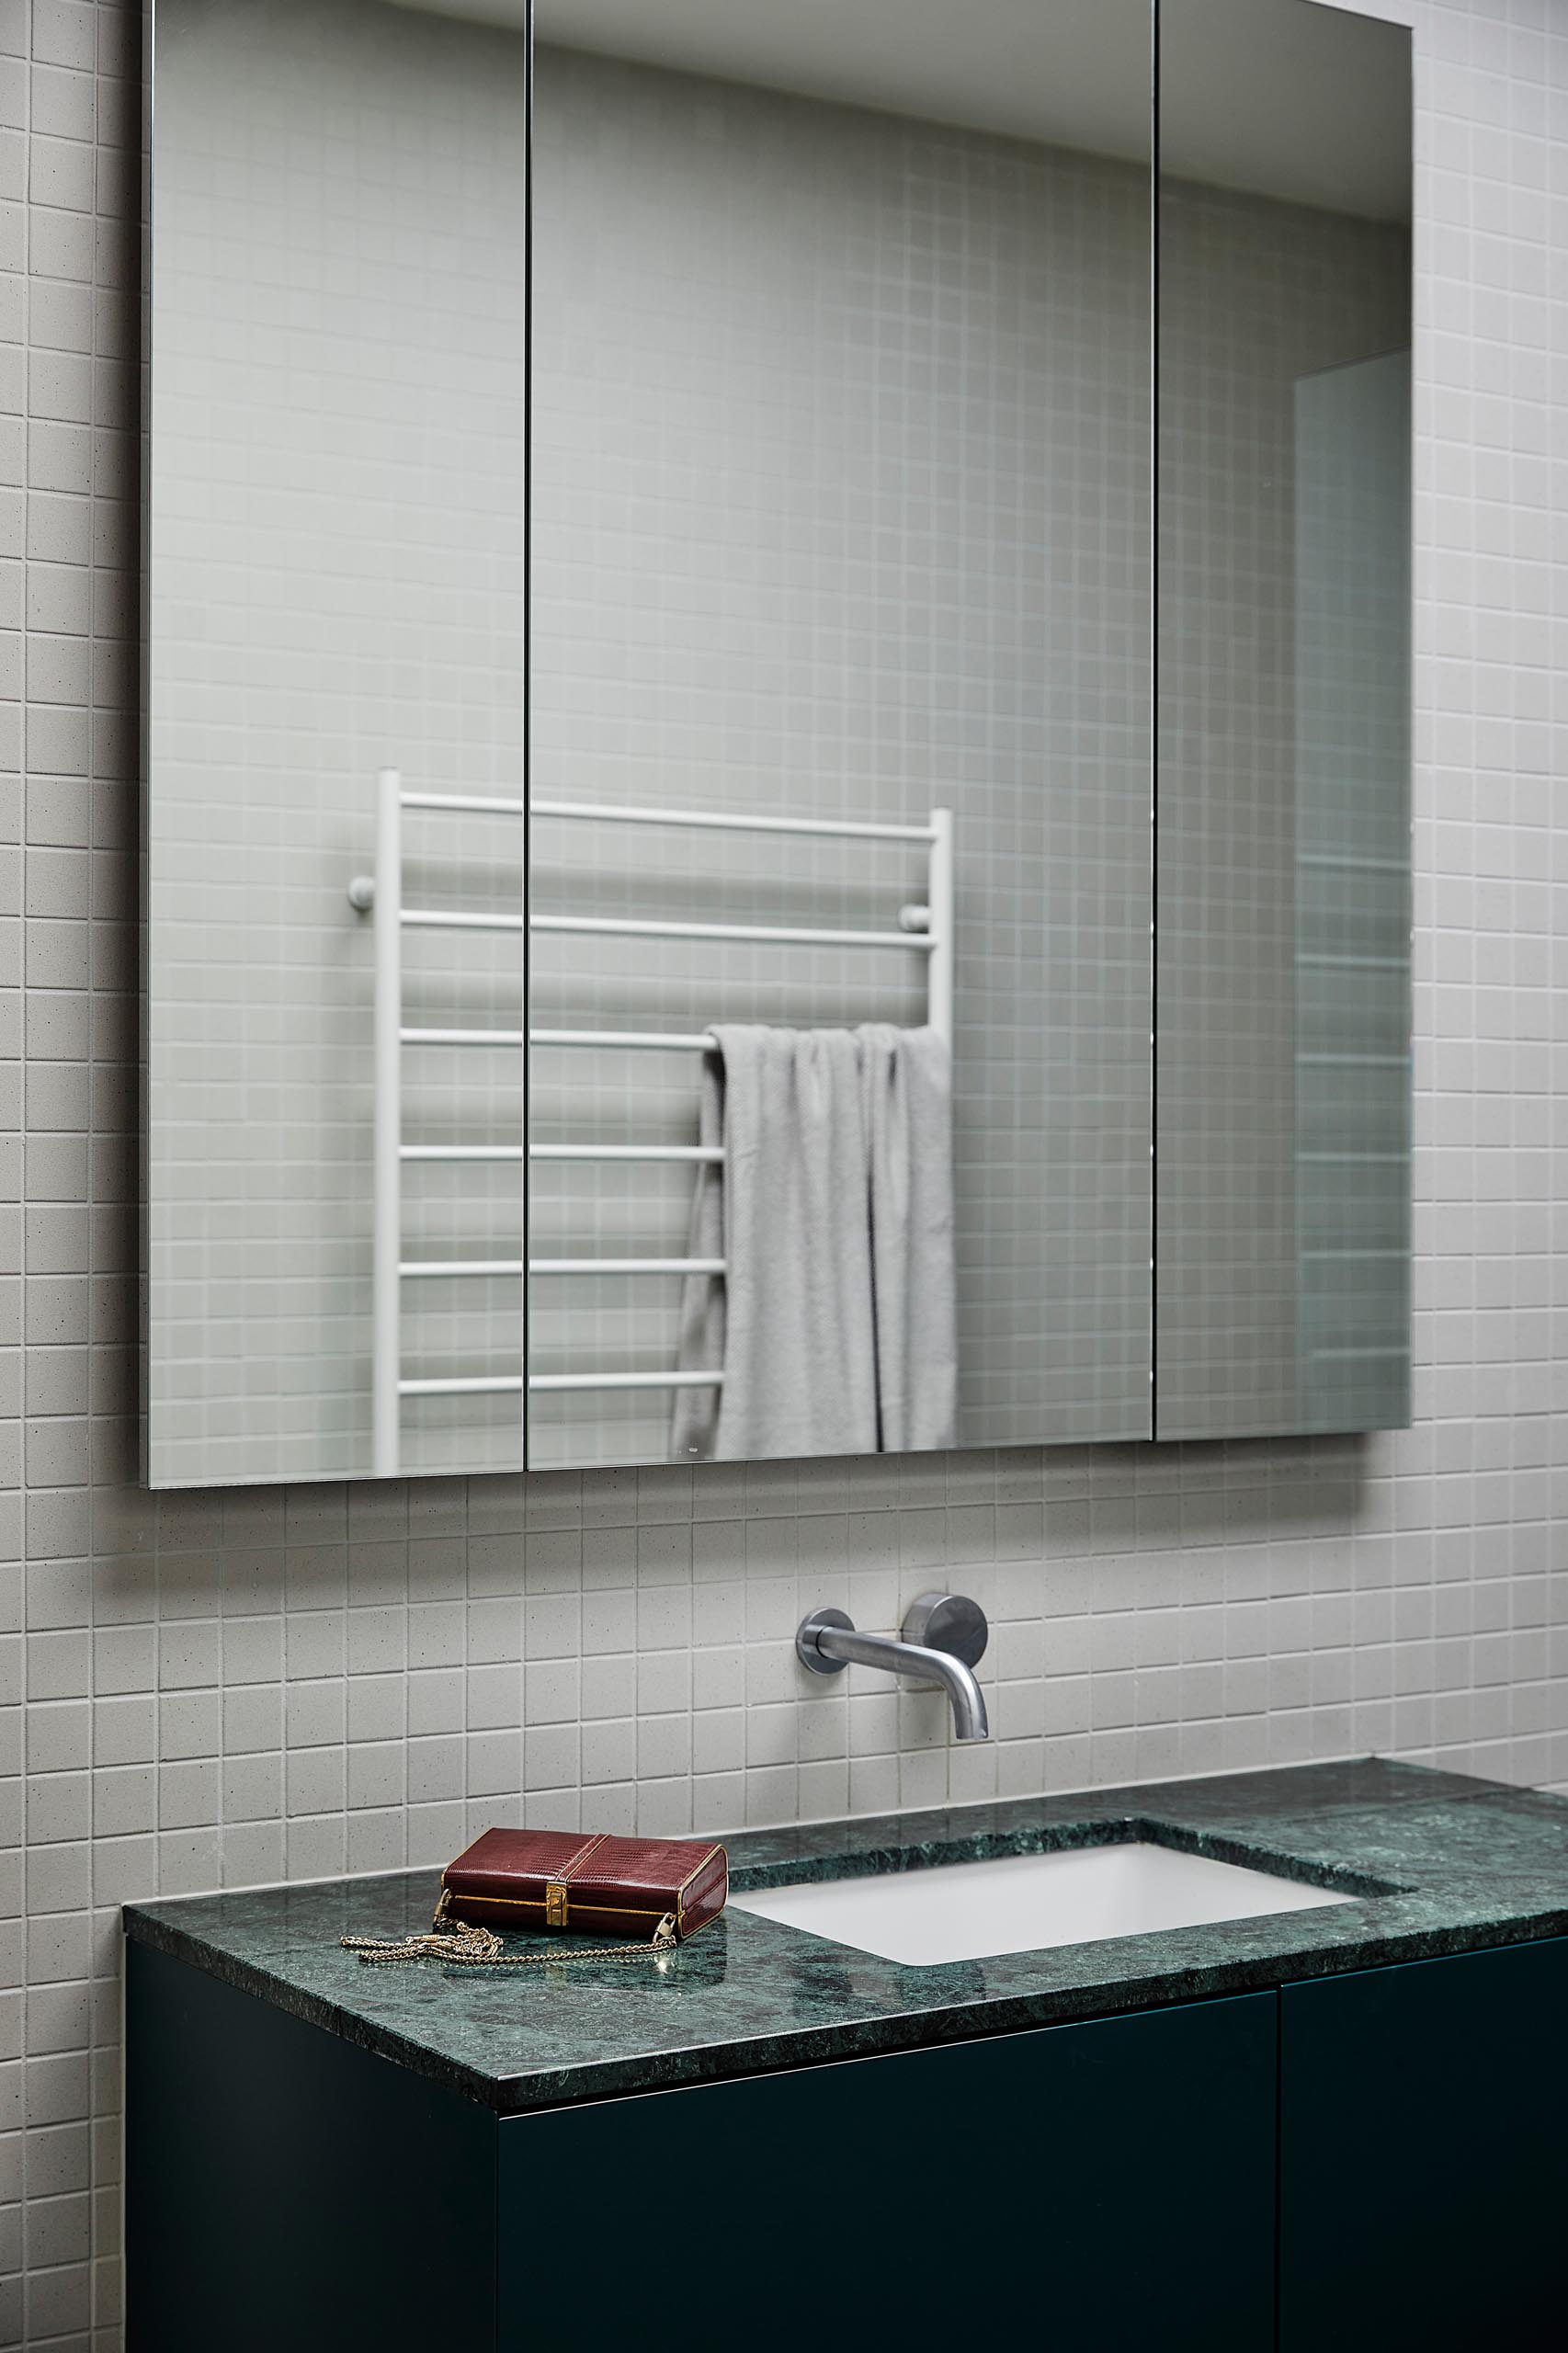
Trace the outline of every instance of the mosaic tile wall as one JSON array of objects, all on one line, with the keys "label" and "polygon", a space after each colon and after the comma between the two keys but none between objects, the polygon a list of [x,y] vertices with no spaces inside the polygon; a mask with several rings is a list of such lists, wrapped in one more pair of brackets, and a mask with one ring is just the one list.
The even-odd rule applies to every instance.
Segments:
[{"label": "mosaic tile wall", "polygon": [[[0,1725],[5,1744],[5,1984],[0,2002],[0,2342],[104,2353],[119,2345],[117,1904],[129,1896],[442,1857],[484,1820],[709,1824],[1370,1749],[1568,1788],[1568,1497],[1556,1259],[1568,1174],[1554,1098],[1566,1074],[1557,995],[1568,888],[1554,838],[1568,755],[1554,701],[1568,560],[1551,415],[1568,382],[1567,225],[1554,142],[1568,116],[1568,21],[1538,0],[1422,7],[1417,392],[1417,1029],[1415,1427],[1387,1440],[980,1453],[953,1459],[168,1495],[155,1507],[134,1488],[135,1187],[136,12],[87,0],[0,5],[0,1055],[6,1109]],[[838,1599],[871,1626],[942,1574],[994,1609],[994,1744],[952,1750],[924,1696],[887,1692],[853,1669],[847,1693],[806,1693],[788,1645],[803,1606]]]}]

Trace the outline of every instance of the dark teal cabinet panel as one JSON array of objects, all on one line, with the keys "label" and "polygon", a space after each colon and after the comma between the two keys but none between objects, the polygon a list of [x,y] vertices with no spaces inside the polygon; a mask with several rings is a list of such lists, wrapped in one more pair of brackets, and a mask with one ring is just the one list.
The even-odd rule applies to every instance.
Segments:
[{"label": "dark teal cabinet panel", "polygon": [[130,2353],[335,2353],[459,2341],[477,2353],[571,2343],[574,2353],[622,2353],[630,2337],[671,2338],[687,2353],[760,2353],[828,2337],[866,2346],[978,2336],[1059,2353],[1268,2353],[1273,2345],[1276,1996],[1269,1993],[508,2119],[143,1945],[127,1947],[127,2340]]},{"label": "dark teal cabinet panel", "polygon": [[540,2318],[554,2309],[581,2353],[624,2346],[628,2332],[676,2341],[689,2353],[798,2353],[801,2345],[985,2344],[1119,2353],[1270,2353],[1274,2344],[1276,1996],[1264,1994],[507,2120],[500,2127],[499,2345],[508,2353],[542,2342]]},{"label": "dark teal cabinet panel", "polygon": [[494,2116],[449,2090],[148,1947],[126,1947],[126,2336],[130,2353],[361,2353],[371,2347],[489,2347],[494,2341]]},{"label": "dark teal cabinet panel", "polygon": [[685,2353],[792,2353],[812,2338],[869,2346],[986,2336],[1042,2353],[1511,2353],[1568,2343],[1561,2249],[1568,2199],[1568,1940],[1549,1940],[1105,2020],[507,2118],[146,1947],[127,1951],[127,2274],[130,2353],[267,2353],[443,2341],[458,2312],[472,2353],[528,2353],[568,2330],[576,2353],[622,2353],[630,2324],[678,2338]]},{"label": "dark teal cabinet panel", "polygon": [[1285,1987],[1281,2002],[1281,2353],[1524,2353],[1568,2342],[1568,1939],[1554,1939]]}]

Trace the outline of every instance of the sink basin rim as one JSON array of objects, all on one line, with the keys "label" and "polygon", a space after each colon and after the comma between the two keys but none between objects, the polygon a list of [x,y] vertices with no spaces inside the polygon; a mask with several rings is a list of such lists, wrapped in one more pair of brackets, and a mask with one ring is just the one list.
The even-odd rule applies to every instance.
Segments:
[{"label": "sink basin rim", "polygon": [[1117,1938],[1165,1933],[1339,1905],[1399,1891],[1384,1882],[1225,1839],[1193,1840],[1163,1824],[1126,1819],[1084,1825],[1089,1836],[1007,1844],[1004,1853],[933,1855],[929,1848],[885,1849],[849,1859],[849,1870],[802,1877],[800,1863],[767,1866],[767,1885],[757,1887],[756,1867],[730,1897],[732,1907],[902,1965],[918,1967],[1081,1946]]}]

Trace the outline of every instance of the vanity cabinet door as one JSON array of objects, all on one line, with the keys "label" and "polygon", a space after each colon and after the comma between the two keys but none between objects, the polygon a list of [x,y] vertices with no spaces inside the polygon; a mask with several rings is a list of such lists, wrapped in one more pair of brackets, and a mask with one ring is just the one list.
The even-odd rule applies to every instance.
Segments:
[{"label": "vanity cabinet door", "polygon": [[1562,2345],[1568,2326],[1562,2235],[1568,2206],[1568,1939],[1557,1939],[1353,1974],[1284,1989],[1281,1997],[1281,2353],[1464,2353]]},{"label": "vanity cabinet door", "polygon": [[[496,2120],[491,2111],[448,2087],[147,1945],[133,1940],[125,1947],[126,2346],[129,2353],[486,2353],[493,2341]],[[415,2003],[429,1995],[411,1976],[405,1982]]]},{"label": "vanity cabinet door", "polygon": [[826,2342],[842,2347],[973,2344],[1121,2353],[1270,2353],[1274,2344],[1276,1996],[1263,1994],[506,2120],[500,2129],[499,2346],[516,2353],[569,2331],[583,2353],[638,2341],[773,2353]]}]

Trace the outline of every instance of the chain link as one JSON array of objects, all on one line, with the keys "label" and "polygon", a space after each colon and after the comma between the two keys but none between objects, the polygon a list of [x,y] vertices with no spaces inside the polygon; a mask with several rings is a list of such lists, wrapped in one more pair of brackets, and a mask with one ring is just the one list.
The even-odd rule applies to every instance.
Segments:
[{"label": "chain link", "polygon": [[[433,1959],[449,1966],[509,1968],[590,1961],[625,1962],[665,1955],[677,1947],[676,1914],[665,1914],[649,1943],[586,1948],[572,1948],[524,1953],[507,1953],[499,1934],[451,1916],[451,1927],[394,1940],[342,1936],[339,1946],[357,1954],[363,1964],[381,1964]],[[447,1916],[445,1891],[436,1918]]]}]

